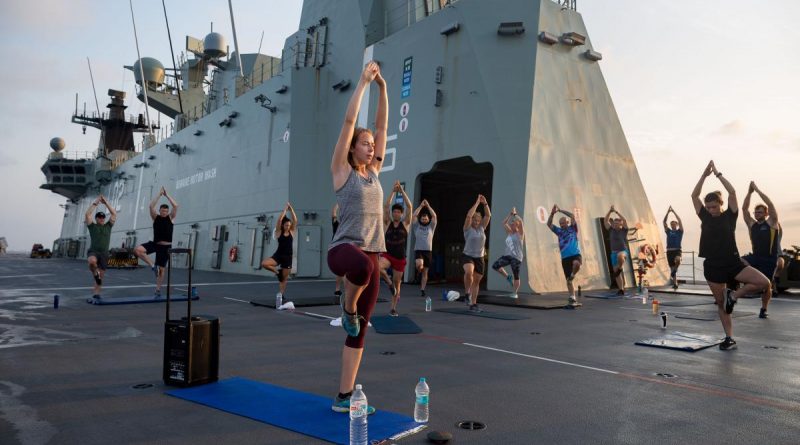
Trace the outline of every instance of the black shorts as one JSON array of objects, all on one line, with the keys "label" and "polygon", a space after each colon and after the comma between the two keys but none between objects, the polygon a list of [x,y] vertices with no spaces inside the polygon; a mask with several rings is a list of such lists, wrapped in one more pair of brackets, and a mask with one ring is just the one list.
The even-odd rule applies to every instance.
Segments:
[{"label": "black shorts", "polygon": [[682,256],[682,251],[680,250],[667,250],[666,253],[668,264],[670,267],[674,266],[675,262],[675,258],[681,258]]},{"label": "black shorts", "polygon": [[423,268],[430,268],[430,266],[432,262],[432,252],[430,251],[416,250],[415,253],[415,260],[418,259],[422,259],[423,263]]},{"label": "black shorts", "polygon": [[292,269],[292,255],[280,255],[274,254],[271,258],[276,261],[277,264],[283,269]]},{"label": "black shorts", "polygon": [[573,263],[576,259],[582,263],[582,255],[574,255],[566,258],[562,258],[561,262],[563,271],[566,278],[570,278],[569,277],[572,273],[573,267]]},{"label": "black shorts", "polygon": [[704,270],[704,276],[707,281],[713,283],[735,283],[735,276],[739,274],[746,266],[738,256],[722,259],[705,259],[703,264]]},{"label": "black shorts", "polygon": [[168,252],[172,245],[159,244],[152,241],[150,241],[141,245],[146,249],[146,254],[149,255],[155,252],[156,256],[155,261],[155,265],[161,267],[166,267],[167,263],[169,259],[169,252]]},{"label": "black shorts", "polygon": [[743,256],[743,259],[751,266],[763,274],[771,281],[777,267],[778,257],[770,257],[758,256],[751,254]]},{"label": "black shorts", "polygon": [[109,255],[108,252],[103,252],[93,251],[89,250],[87,254],[87,258],[94,256],[97,260],[97,265],[98,269],[102,270],[106,270],[107,268]]},{"label": "black shorts", "polygon": [[469,256],[462,253],[460,262],[462,266],[470,263],[474,265],[474,273],[484,275],[485,271],[485,264],[483,258],[477,258]]}]

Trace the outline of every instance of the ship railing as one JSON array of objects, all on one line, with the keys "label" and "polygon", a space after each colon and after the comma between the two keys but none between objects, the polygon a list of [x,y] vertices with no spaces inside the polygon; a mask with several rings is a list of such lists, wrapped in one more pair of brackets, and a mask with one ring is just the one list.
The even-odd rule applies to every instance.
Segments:
[{"label": "ship railing", "polygon": [[[87,123],[92,123],[98,120],[105,120],[109,119],[110,114],[105,112],[101,113],[94,112],[88,113],[85,110],[82,114],[74,113],[72,117],[73,121],[77,120],[80,121],[87,121]],[[136,115],[132,114],[128,114],[122,118],[123,120],[134,125],[145,125],[144,120],[144,115],[142,114]]]},{"label": "ship railing", "polygon": [[238,97],[257,86],[263,83],[282,71],[283,69],[283,59],[279,59],[274,57],[269,57],[269,62],[263,62],[256,66],[254,66],[250,74],[236,79],[236,91],[235,96]]},{"label": "ship railing", "polygon": [[677,280],[693,284],[698,284],[696,274],[697,270],[696,265],[696,251],[689,251],[683,250],[681,257],[681,264],[678,269],[676,274]]},{"label": "ship railing", "polygon": [[397,2],[395,6],[384,11],[384,24],[383,35],[377,35],[381,31],[375,30],[367,34],[367,40],[374,42],[404,29],[452,4],[457,3],[458,0],[406,0]]},{"label": "ship railing", "polygon": [[48,160],[95,160],[98,156],[98,151],[84,151],[52,152],[48,154]]}]

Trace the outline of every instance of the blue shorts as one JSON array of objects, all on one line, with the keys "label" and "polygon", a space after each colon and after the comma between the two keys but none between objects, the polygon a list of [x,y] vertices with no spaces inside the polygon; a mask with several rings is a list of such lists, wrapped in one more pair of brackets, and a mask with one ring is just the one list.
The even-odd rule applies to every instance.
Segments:
[{"label": "blue shorts", "polygon": [[616,268],[618,264],[617,263],[617,255],[621,252],[625,253],[627,258],[630,259],[630,253],[627,249],[623,251],[612,251],[610,255],[610,259],[611,265],[612,268]]}]

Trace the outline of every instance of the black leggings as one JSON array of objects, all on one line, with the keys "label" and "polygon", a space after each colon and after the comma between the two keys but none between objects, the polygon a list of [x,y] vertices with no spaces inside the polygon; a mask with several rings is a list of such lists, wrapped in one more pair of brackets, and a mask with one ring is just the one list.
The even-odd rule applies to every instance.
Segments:
[{"label": "black leggings", "polygon": [[357,314],[363,318],[360,322],[360,334],[356,337],[347,336],[345,343],[346,346],[357,349],[364,349],[364,338],[367,331],[369,320],[377,301],[380,279],[380,272],[377,253],[366,252],[351,244],[342,244],[328,250],[328,267],[336,276],[344,276],[352,283],[358,286],[366,285],[357,302]]}]

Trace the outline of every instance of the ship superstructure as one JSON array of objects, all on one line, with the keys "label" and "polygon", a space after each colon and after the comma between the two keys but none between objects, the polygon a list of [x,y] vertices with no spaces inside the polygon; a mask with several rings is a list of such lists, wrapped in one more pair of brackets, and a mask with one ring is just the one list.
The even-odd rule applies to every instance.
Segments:
[{"label": "ship superstructure", "polygon": [[[327,242],[331,238],[330,209],[334,202],[329,163],[348,100],[366,60],[378,60],[390,91],[389,142],[381,180],[386,191],[399,179],[415,204],[426,198],[440,217],[434,241],[433,279],[460,282],[462,272],[458,260],[463,242],[462,227],[466,212],[479,192],[488,197],[495,215],[488,234],[489,259],[502,255],[506,236],[500,221],[515,206],[525,220],[526,237],[523,290],[543,292],[564,289],[557,240],[544,223],[554,202],[576,214],[580,223],[579,237],[585,265],[579,278],[585,289],[609,286],[607,236],[599,221],[612,203],[626,215],[632,227],[630,246],[634,252],[645,242],[660,248],[660,227],[654,217],[600,69],[601,54],[593,47],[574,1],[506,0],[500,4],[478,0],[439,1],[423,0],[305,0],[298,31],[287,38],[280,58],[261,54],[231,54],[223,36],[213,32],[202,40],[186,37],[187,52],[173,76],[156,59],[144,58],[132,65],[141,101],[146,90],[149,105],[175,121],[156,132],[140,118],[121,118],[124,97],[110,90],[109,116],[73,116],[73,122],[101,128],[101,145],[96,156],[68,160],[58,149],[43,166],[48,181],[43,187],[68,197],[60,239],[55,242],[56,254],[83,258],[89,242],[82,215],[99,192],[107,196],[120,214],[112,236],[112,246],[131,246],[148,240],[152,232],[146,205],[163,185],[181,205],[173,243],[195,249],[195,268],[261,274],[259,262],[276,248],[270,237],[278,213],[291,200],[300,217],[294,271],[298,277],[332,277],[326,265]],[[377,106],[368,91],[358,125],[370,127]],[[648,274],[651,284],[666,282],[667,266],[659,266]],[[487,274],[489,289],[507,289],[497,274]],[[142,147],[133,147],[133,132],[146,132]],[[234,245],[241,254],[231,262],[229,251]]]}]

